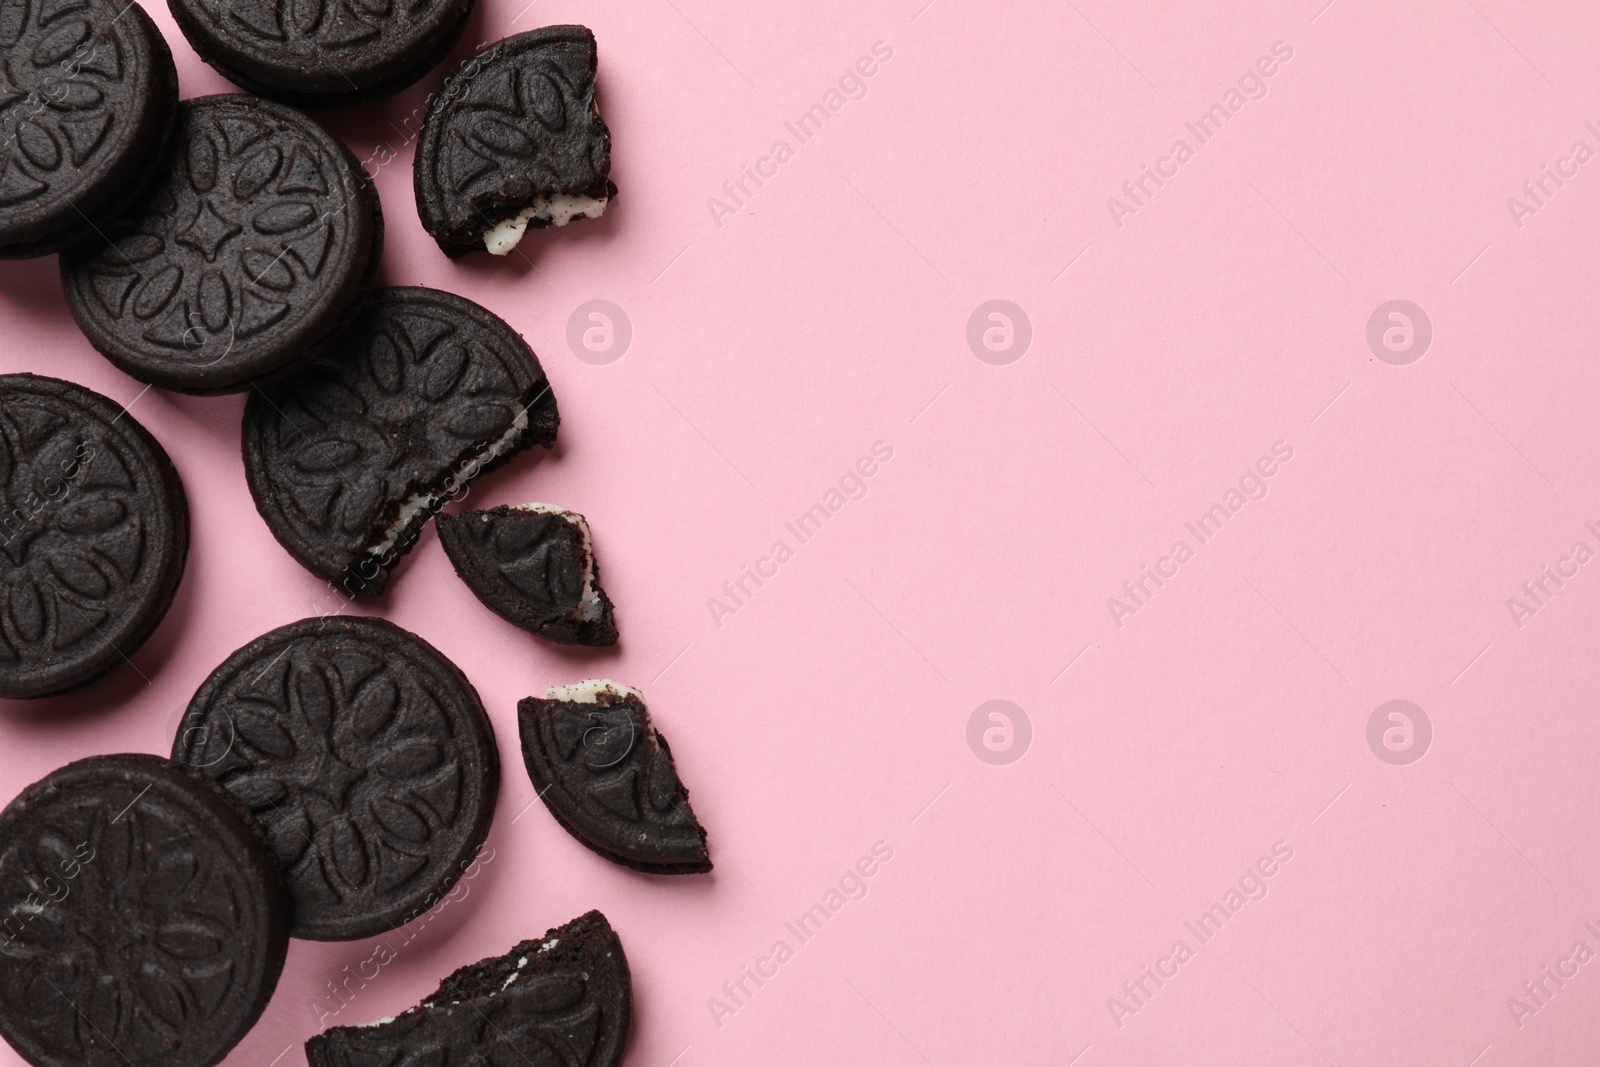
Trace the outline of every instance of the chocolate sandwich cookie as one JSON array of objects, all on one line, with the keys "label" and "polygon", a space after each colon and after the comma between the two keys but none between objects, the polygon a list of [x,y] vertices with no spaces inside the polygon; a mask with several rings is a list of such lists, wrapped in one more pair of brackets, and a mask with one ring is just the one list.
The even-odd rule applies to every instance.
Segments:
[{"label": "chocolate sandwich cookie", "polygon": [[244,419],[243,446],[246,476],[258,509],[276,538],[306,568],[349,593],[381,594],[392,567],[409,551],[428,519],[473,479],[533,445],[551,446],[560,420],[548,380],[531,348],[508,324],[475,303],[453,294],[417,287],[376,291],[334,356],[250,398]]},{"label": "chocolate sandwich cookie", "polygon": [[615,645],[618,636],[611,602],[601,587],[589,527],[583,516],[552,505],[536,503],[437,516],[439,538],[458,575],[483,603],[505,619],[534,634],[559,643],[599,646]]},{"label": "chocolate sandwich cookie", "polygon": [[478,249],[504,256],[517,246],[528,227],[562,226],[576,218],[598,218],[617,189],[609,179],[611,138],[595,102],[596,43],[592,32],[583,26],[550,26],[505,38],[485,48],[454,73],[428,108],[415,159],[414,186],[421,221],[443,251],[453,258]]},{"label": "chocolate sandwich cookie", "polygon": [[269,632],[232,654],[199,688],[177,730],[172,757],[213,777],[248,807],[265,829],[283,869],[294,908],[293,936],[316,940],[349,940],[381,933],[415,918],[443,896],[472,864],[489,830],[499,783],[498,753],[489,721],[477,693],[455,665],[417,636],[378,618],[332,617],[307,619]]},{"label": "chocolate sandwich cookie", "polygon": [[176,595],[185,567],[189,543],[189,511],[180,478],[163,448],[125,409],[104,396],[70,382],[28,374],[0,375],[0,697],[40,697],[85,686],[128,660],[159,625]]},{"label": "chocolate sandwich cookie", "polygon": [[458,40],[474,4],[468,0],[169,0],[170,9],[182,32],[203,59],[231,81],[255,93],[301,107],[336,107],[394,94],[414,83],[442,60]]},{"label": "chocolate sandwich cookie", "polygon": [[357,1025],[329,1028],[305,1043],[309,1067],[369,1067],[373,1065],[480,1064],[502,1067],[615,1067],[622,1062],[631,1024],[631,978],[620,940],[599,911],[591,911],[565,925],[549,930],[542,939],[523,941],[505,954],[461,968],[442,981],[436,993],[395,1017]]},{"label": "chocolate sandwich cookie", "polygon": [[712,870],[706,832],[694,817],[665,739],[653,727],[640,691],[605,680],[591,680],[547,690],[544,698],[528,697],[518,704],[518,722],[524,758],[533,785],[556,820],[585,846],[616,863],[651,874],[699,874]]},{"label": "chocolate sandwich cookie", "polygon": [[172,56],[158,29],[138,4],[127,0],[0,0],[0,219],[0,258],[41,256],[89,239],[136,203],[160,171],[178,107],[178,80]]},{"label": "chocolate sandwich cookie", "polygon": [[225,791],[204,776],[155,755],[96,756],[69,764],[25,789],[0,815],[0,1032],[22,1058],[38,1067],[159,1064],[163,1067],[212,1067],[238,1043],[260,1016],[278,982],[288,943],[289,907],[275,858],[248,813]]},{"label": "chocolate sandwich cookie", "polygon": [[376,190],[344,145],[315,122],[281,105],[242,95],[218,95],[186,101],[180,106],[174,153],[157,186],[139,208],[106,230],[106,239],[62,256],[61,271],[69,308],[92,344],[125,372],[162,387],[198,395],[240,391],[326,352],[369,283],[380,256],[382,221]]}]

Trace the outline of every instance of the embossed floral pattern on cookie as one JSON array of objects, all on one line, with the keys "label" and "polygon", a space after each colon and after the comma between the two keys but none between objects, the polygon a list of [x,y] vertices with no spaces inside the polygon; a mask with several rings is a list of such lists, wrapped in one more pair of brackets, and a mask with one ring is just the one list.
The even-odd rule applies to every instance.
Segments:
[{"label": "embossed floral pattern on cookie", "polygon": [[215,1063],[249,1028],[276,984],[287,943],[286,908],[276,867],[255,829],[214,785],[156,756],[100,756],[69,765],[27,789],[0,818],[0,1026],[13,1046],[33,1063],[62,1067],[85,1064],[160,1063],[178,1067]]},{"label": "embossed floral pattern on cookie", "polygon": [[484,840],[499,775],[494,743],[480,701],[465,678],[433,648],[400,628],[373,618],[308,619],[271,632],[232,655],[197,692],[175,741],[173,758],[205,771],[246,804],[267,831],[295,902],[295,936],[347,940],[382,931],[413,918],[454,884]]},{"label": "embossed floral pattern on cookie", "polygon": [[0,0],[0,255],[40,255],[94,234],[94,221],[106,222],[108,214],[149,183],[152,162],[162,150],[176,103],[176,76],[170,53],[146,14],[107,0]]},{"label": "embossed floral pattern on cookie", "polygon": [[559,416],[545,373],[523,339],[490,312],[459,296],[423,288],[394,288],[374,293],[345,342],[341,358],[323,360],[276,388],[252,397],[246,412],[244,443],[246,472],[257,506],[279,540],[309,569],[351,593],[380,593],[389,569],[408,551],[425,521],[472,479],[531,446],[553,443]]},{"label": "embossed floral pattern on cookie", "polygon": [[528,227],[561,226],[575,218],[599,216],[616,189],[609,179],[611,135],[597,108],[595,96],[596,44],[592,33],[583,26],[550,26],[497,41],[462,66],[432,103],[418,145],[413,181],[422,222],[444,251],[453,256],[476,249],[506,254]]},{"label": "embossed floral pattern on cookie", "polygon": [[0,376],[0,696],[32,696],[61,691],[92,680],[130,657],[168,609],[184,567],[188,540],[188,515],[180,482],[161,446],[109,399],[70,383],[31,375]]},{"label": "embossed floral pattern on cookie", "polygon": [[94,345],[134,376],[168,388],[200,393],[239,390],[269,375],[313,358],[364,286],[377,249],[376,196],[344,148],[316,124],[286,108],[245,97],[224,96],[185,102],[180,114],[178,151],[171,170],[142,210],[93,253],[63,257],[63,275],[74,314]]}]

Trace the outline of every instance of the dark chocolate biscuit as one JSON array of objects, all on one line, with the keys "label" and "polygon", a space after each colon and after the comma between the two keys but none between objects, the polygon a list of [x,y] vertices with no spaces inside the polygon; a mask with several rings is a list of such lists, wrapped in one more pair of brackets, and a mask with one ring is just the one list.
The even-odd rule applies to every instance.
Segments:
[{"label": "dark chocolate biscuit", "polygon": [[543,699],[530,696],[519,703],[519,727],[525,763],[534,787],[558,822],[587,847],[618,864],[649,873],[666,874],[704,873],[712,869],[706,833],[694,817],[665,739],[653,729],[640,691],[605,680],[589,680],[570,686],[550,688]]},{"label": "dark chocolate biscuit", "polygon": [[465,512],[457,516],[441,512],[436,521],[440,539],[458,575],[484,604],[515,625],[554,642],[595,646],[614,646],[618,636],[611,602],[601,587],[589,527],[583,516],[550,505],[530,504]]},{"label": "dark chocolate biscuit", "polygon": [[621,942],[600,911],[593,911],[547,932],[543,939],[523,941],[505,954],[462,968],[445,978],[434,994],[396,1017],[360,1025],[329,1028],[305,1042],[309,1067],[428,1067],[432,1065],[491,1065],[495,1067],[615,1067],[622,1062],[631,1024],[631,977]]},{"label": "dark chocolate biscuit", "polygon": [[172,757],[213,777],[248,806],[266,831],[283,867],[294,909],[293,936],[316,940],[350,940],[390,930],[421,914],[452,887],[474,860],[489,830],[499,783],[498,755],[491,727],[477,693],[459,669],[423,639],[379,618],[332,617],[307,619],[272,631],[235,652],[200,686],[177,730]]},{"label": "dark chocolate biscuit", "polygon": [[178,103],[177,75],[171,53],[155,24],[133,0],[0,0],[0,233],[0,257],[42,256],[91,238],[137,202],[160,171],[172,131]]},{"label": "dark chocolate biscuit", "polygon": [[189,543],[189,512],[180,478],[163,448],[126,410],[104,396],[70,382],[28,374],[0,375],[0,697],[38,697],[72,690],[96,680],[131,657],[161,622],[176,595],[185,567]]},{"label": "dark chocolate biscuit", "polygon": [[125,1067],[130,1064],[170,1067],[208,1067],[219,1062],[259,1018],[278,981],[288,944],[289,906],[275,859],[249,814],[229,794],[204,776],[154,755],[96,756],[69,764],[30,786],[0,814],[0,1032],[20,1056],[38,1067]]},{"label": "dark chocolate biscuit", "polygon": [[310,119],[277,104],[242,95],[218,95],[186,101],[180,106],[174,153],[160,181],[140,208],[106,230],[106,240],[62,256],[61,271],[70,310],[93,345],[128,374],[164,388],[199,394],[241,391],[275,374],[308,362],[328,349],[366,289],[380,255],[382,223],[376,190],[343,144]]},{"label": "dark chocolate biscuit", "polygon": [[508,324],[477,304],[453,294],[417,287],[374,292],[337,354],[251,397],[244,420],[243,446],[246,476],[258,509],[277,539],[305,568],[352,593],[381,594],[391,568],[409,551],[428,519],[477,475],[500,466],[518,451],[554,443],[559,417],[548,381],[532,349]]},{"label": "dark chocolate biscuit", "polygon": [[574,218],[599,217],[617,188],[609,179],[611,138],[595,102],[596,43],[592,32],[581,26],[550,26],[506,38],[485,48],[453,74],[429,107],[415,155],[414,184],[421,221],[443,251],[453,258],[478,249],[505,256],[518,244],[527,227],[563,226]]},{"label": "dark chocolate biscuit", "polygon": [[203,59],[230,80],[254,93],[301,107],[335,107],[394,94],[415,82],[445,58],[460,36],[473,5],[472,0],[169,0],[170,10],[183,33]]}]

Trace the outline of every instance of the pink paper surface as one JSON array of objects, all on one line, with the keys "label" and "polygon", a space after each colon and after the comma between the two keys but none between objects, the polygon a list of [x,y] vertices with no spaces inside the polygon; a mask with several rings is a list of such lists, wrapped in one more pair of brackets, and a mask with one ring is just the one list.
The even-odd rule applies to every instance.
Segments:
[{"label": "pink paper surface", "polygon": [[[321,117],[376,169],[388,227],[381,281],[459,291],[506,317],[539,352],[561,404],[560,446],[478,481],[465,506],[545,500],[588,515],[624,638],[614,653],[554,648],[490,616],[458,582],[430,528],[383,599],[346,606],[281,550],[251,506],[238,451],[241,397],[202,400],[148,390],[94,353],[65,312],[53,260],[0,264],[0,367],[68,377],[124,403],[170,450],[191,495],[194,549],[174,611],[131,665],[89,691],[0,713],[0,791],[6,799],[62,763],[97,752],[165,751],[187,698],[225,655],[269,628],[328,611],[380,614],[424,636],[466,670],[493,716],[506,770],[487,863],[422,929],[344,945],[294,942],[274,1002],[228,1064],[294,1067],[317,1029],[396,1014],[450,971],[598,906],[622,933],[636,982],[631,1064],[1475,1064],[1587,1064],[1600,1037],[1600,725],[1594,712],[1600,608],[1600,542],[1600,365],[1593,357],[1600,254],[1600,17],[1579,0],[1316,0],[730,3],[723,0],[482,0],[452,61],[399,98]],[[603,220],[529,237],[518,256],[447,261],[416,223],[409,143],[424,99],[481,41],[571,20],[595,29],[620,195]],[[534,799],[514,734],[517,698],[592,675],[642,687],[716,847],[713,876],[654,879],[615,867],[572,840]],[[189,96],[228,90],[154,5]],[[804,942],[786,926],[843,886],[826,924]],[[804,543],[786,525],[820,503],[828,518]],[[872,851],[893,856],[858,883],[845,876]],[[788,127],[817,105],[826,119],[804,140]],[[1220,503],[1219,528],[1203,539],[1187,527]],[[1190,127],[1216,103],[1222,114],[1203,142]],[[1191,928],[1217,904],[1221,930]],[[399,958],[374,969],[380,940]]]}]

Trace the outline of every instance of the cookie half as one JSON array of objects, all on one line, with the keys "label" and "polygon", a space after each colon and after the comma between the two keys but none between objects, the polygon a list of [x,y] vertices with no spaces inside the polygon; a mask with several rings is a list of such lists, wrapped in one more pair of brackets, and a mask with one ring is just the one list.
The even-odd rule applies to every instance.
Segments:
[{"label": "cookie half", "polygon": [[203,776],[155,755],[96,756],[67,765],[27,788],[0,815],[0,1031],[18,1054],[38,1067],[126,1064],[208,1067],[219,1062],[256,1022],[277,984],[288,944],[289,907],[275,858],[246,811],[224,790]]},{"label": "cookie half", "polygon": [[542,939],[523,941],[503,955],[462,968],[443,980],[434,994],[398,1016],[354,1026],[328,1028],[305,1043],[309,1067],[371,1067],[375,1065],[474,1064],[541,1067],[615,1067],[622,1062],[631,1024],[631,978],[620,940],[599,911],[593,911],[547,932]]},{"label": "cookie half", "polygon": [[600,217],[617,188],[609,178],[611,138],[595,102],[596,44],[592,32],[581,25],[549,26],[506,38],[480,51],[453,74],[430,104],[415,154],[414,185],[421,221],[443,251],[452,258],[480,249],[502,256],[515,249],[528,227],[562,226],[575,219]]},{"label": "cookie half", "polygon": [[169,47],[142,8],[128,0],[5,0],[0,5],[0,203],[0,258],[42,256],[90,239],[138,202],[162,169],[178,106],[177,74]]},{"label": "cookie half", "polygon": [[61,272],[70,311],[94,347],[129,375],[160,387],[199,395],[242,391],[327,352],[369,284],[381,251],[382,221],[376,190],[344,145],[315,122],[284,106],[235,93],[189,100],[180,105],[174,151],[159,182],[139,208],[104,231],[107,239],[62,255]]},{"label": "cookie half", "polygon": [[332,617],[303,620],[267,633],[231,655],[199,688],[177,730],[172,758],[214,778],[246,805],[266,830],[285,875],[294,908],[293,936],[316,940],[349,940],[378,934],[419,916],[452,887],[477,856],[491,823],[499,782],[498,754],[489,720],[477,693],[459,669],[423,639],[379,618]]},{"label": "cookie half", "polygon": [[165,450],[120,404],[75,383],[29,374],[0,375],[0,697],[40,697],[68,691],[91,683],[128,660],[150,636],[167,613],[184,574],[189,544],[189,513],[182,483]]},{"label": "cookie half", "polygon": [[367,303],[335,357],[322,360],[291,378],[252,396],[245,413],[243,443],[246,476],[257,508],[280,543],[309,570],[351,593],[381,594],[393,566],[409,551],[428,519],[479,474],[492,470],[529,447],[553,445],[559,420],[555,397],[533,350],[506,322],[468,299],[435,290],[403,287],[377,291]]},{"label": "cookie half", "polygon": [[618,636],[611,602],[600,585],[590,530],[583,516],[552,505],[534,503],[437,516],[439,538],[459,577],[483,603],[505,619],[534,634],[559,643],[599,646],[615,646]]},{"label": "cookie half", "polygon": [[202,58],[231,81],[255,93],[300,107],[328,108],[391,95],[414,83],[442,60],[458,41],[473,6],[472,0],[169,0],[170,9],[182,32]]},{"label": "cookie half", "polygon": [[587,680],[574,685],[550,688],[544,698],[528,697],[518,704],[518,720],[524,759],[534,787],[558,822],[587,847],[616,863],[648,873],[671,874],[705,873],[712,869],[706,833],[695,818],[665,739],[653,727],[640,691],[606,680]]}]

